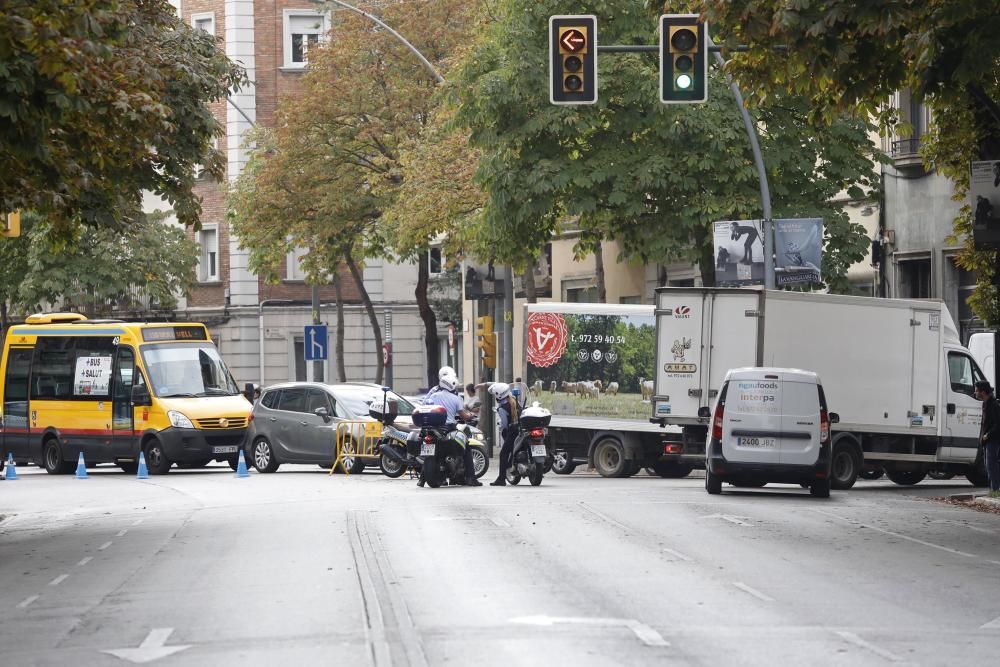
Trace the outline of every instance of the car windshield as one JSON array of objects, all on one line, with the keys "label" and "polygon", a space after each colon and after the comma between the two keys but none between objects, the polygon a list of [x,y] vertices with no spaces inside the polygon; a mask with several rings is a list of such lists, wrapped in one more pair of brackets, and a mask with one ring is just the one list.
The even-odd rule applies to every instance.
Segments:
[{"label": "car windshield", "polygon": [[181,397],[228,396],[240,394],[238,388],[229,371],[215,347],[209,344],[192,345],[188,344],[158,344],[143,347],[142,353],[153,393],[160,398]]},{"label": "car windshield", "polygon": [[[383,401],[383,393],[379,388],[357,387],[346,387],[334,386],[334,392],[339,405],[352,415],[356,417],[368,415],[370,406],[374,404],[380,409]],[[405,399],[394,392],[389,391],[387,396],[388,400],[397,400],[398,416],[408,416],[412,414],[413,406]]]}]

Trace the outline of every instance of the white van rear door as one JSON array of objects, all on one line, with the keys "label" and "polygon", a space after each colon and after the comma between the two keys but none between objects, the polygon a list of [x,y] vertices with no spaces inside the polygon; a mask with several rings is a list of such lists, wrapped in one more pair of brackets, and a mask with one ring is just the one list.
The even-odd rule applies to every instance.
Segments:
[{"label": "white van rear door", "polygon": [[782,386],[780,380],[767,378],[762,373],[730,379],[723,422],[722,448],[725,459],[732,462],[747,462],[767,464],[779,463],[779,450],[782,424],[780,412],[782,403]]},{"label": "white van rear door", "polygon": [[660,292],[656,313],[657,361],[653,418],[665,418],[670,423],[672,419],[687,420],[697,420],[699,407],[703,404],[701,397],[704,344],[705,293],[701,291]]},{"label": "white van rear door", "polygon": [[820,408],[818,386],[813,382],[796,381],[792,377],[782,382],[782,401],[781,405],[782,433],[779,448],[779,463],[791,465],[811,465],[816,463],[820,446]]}]

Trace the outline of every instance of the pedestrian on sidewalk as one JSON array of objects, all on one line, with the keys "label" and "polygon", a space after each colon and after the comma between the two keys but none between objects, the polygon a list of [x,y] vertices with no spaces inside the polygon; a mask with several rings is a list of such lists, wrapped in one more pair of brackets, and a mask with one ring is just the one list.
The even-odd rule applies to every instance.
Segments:
[{"label": "pedestrian on sidewalk", "polygon": [[983,448],[985,463],[991,491],[991,495],[1000,491],[1000,406],[988,381],[980,381],[975,384],[975,397],[982,402],[982,413],[980,442]]}]

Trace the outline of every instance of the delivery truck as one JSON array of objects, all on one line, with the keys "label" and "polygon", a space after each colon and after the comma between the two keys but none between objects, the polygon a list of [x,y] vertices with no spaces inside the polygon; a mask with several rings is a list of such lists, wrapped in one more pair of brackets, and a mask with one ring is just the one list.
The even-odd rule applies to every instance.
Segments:
[{"label": "delivery truck", "polygon": [[682,428],[683,456],[703,456],[712,407],[727,371],[732,368],[770,366],[816,371],[822,381],[830,411],[839,415],[839,423],[833,425],[832,488],[850,489],[861,470],[882,468],[892,481],[906,485],[918,483],[930,472],[963,474],[977,487],[986,483],[978,439],[982,410],[974,395],[974,382],[984,379],[982,372],[961,340],[945,304],[937,301],[886,299],[742,288],[658,288],[656,296],[656,372],[651,422]]},{"label": "delivery truck", "polygon": [[663,428],[649,421],[654,382],[655,350],[655,323],[653,306],[549,302],[526,305],[523,378],[529,389],[530,401],[537,401],[553,414],[548,432],[554,456],[553,471],[562,474],[571,473],[580,464],[590,464],[604,477],[627,477],[646,467],[662,477],[684,477],[692,471],[693,463],[680,461],[680,427]]}]

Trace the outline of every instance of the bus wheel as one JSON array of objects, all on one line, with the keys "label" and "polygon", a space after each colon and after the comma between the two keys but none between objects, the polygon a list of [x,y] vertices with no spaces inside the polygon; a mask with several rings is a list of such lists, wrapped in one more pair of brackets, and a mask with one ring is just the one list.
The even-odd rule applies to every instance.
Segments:
[{"label": "bus wheel", "polygon": [[144,449],[148,472],[153,475],[160,475],[165,474],[169,471],[172,464],[170,460],[165,455],[162,444],[158,439],[154,437],[147,442]]},{"label": "bus wheel", "polygon": [[73,472],[74,467],[72,462],[68,462],[63,460],[62,448],[56,438],[52,437],[45,442],[43,449],[43,454],[44,466],[48,474],[69,474]]}]

